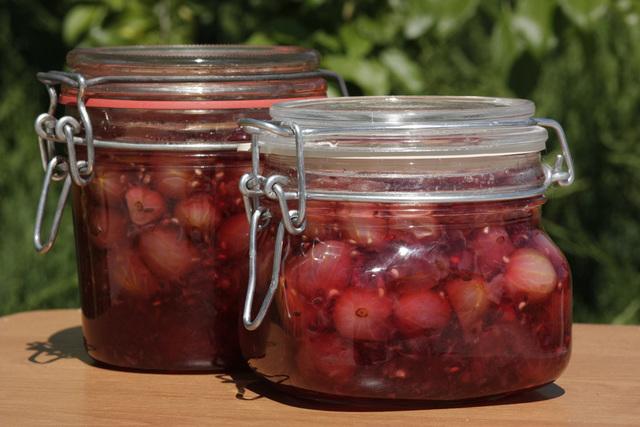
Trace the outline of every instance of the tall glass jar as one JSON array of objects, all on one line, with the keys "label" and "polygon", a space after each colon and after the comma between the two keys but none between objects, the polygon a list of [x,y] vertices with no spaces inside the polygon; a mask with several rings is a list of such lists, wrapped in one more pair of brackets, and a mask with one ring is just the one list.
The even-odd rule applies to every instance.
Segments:
[{"label": "tall glass jar", "polygon": [[[540,218],[545,190],[554,182],[568,186],[573,180],[573,167],[562,129],[553,120],[533,119],[534,105],[529,100],[467,97],[366,97],[348,99],[287,102],[271,107],[274,123],[243,121],[264,158],[264,169],[247,174],[242,181],[244,193],[261,195],[260,204],[252,203],[250,278],[244,316],[243,352],[252,368],[287,391],[315,398],[427,400],[458,400],[498,395],[539,386],[554,381],[568,364],[571,345],[571,272],[564,256],[540,226]],[[558,130],[564,151],[553,168],[540,161],[547,135],[544,125]]]},{"label": "tall glass jar", "polygon": [[[66,177],[66,189],[73,178],[72,197],[84,337],[87,350],[95,360],[119,367],[155,370],[205,370],[234,367],[242,362],[237,338],[240,300],[246,281],[247,219],[237,181],[251,163],[246,134],[237,126],[237,119],[249,117],[269,119],[268,106],[280,100],[326,97],[326,85],[316,51],[292,47],[209,46],[138,46],[72,50],[66,60],[73,73],[42,73],[39,77],[49,88],[54,107],[35,124],[42,139],[43,151],[58,178]],[[61,83],[59,102],[65,106],[67,117],[56,119],[54,115],[56,95],[53,85]],[[56,157],[52,144],[67,141],[66,157]],[[38,249],[47,250],[51,246],[37,242]]]}]

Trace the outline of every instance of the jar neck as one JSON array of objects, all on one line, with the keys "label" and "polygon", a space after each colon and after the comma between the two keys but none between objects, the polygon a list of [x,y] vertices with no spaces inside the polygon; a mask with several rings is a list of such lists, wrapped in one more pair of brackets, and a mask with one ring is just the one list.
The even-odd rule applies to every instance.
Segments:
[{"label": "jar neck", "polygon": [[[471,157],[425,158],[390,158],[382,160],[305,158],[305,187],[311,198],[320,193],[325,200],[375,200],[411,202],[436,202],[440,203],[474,201],[508,200],[538,196],[545,187],[546,175],[541,162],[540,152],[519,154]],[[288,177],[287,191],[297,191],[297,171],[290,158],[268,154],[265,158],[264,176],[281,175]]]}]

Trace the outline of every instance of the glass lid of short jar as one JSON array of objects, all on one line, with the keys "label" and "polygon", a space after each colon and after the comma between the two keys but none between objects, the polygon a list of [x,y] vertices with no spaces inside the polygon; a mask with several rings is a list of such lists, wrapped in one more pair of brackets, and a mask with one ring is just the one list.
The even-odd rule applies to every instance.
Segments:
[{"label": "glass lid of short jar", "polygon": [[[532,119],[535,108],[533,102],[522,99],[424,96],[420,97],[364,97],[286,102],[273,105],[270,111],[274,120],[285,127],[296,125],[303,143],[306,186],[312,198],[317,195],[313,191],[327,193],[353,193],[355,199],[362,196],[355,193],[422,193],[425,200],[482,200],[526,197],[543,193],[547,186],[549,172],[541,160],[548,132]],[[266,154],[268,173],[284,172],[295,180],[296,156],[296,140],[292,133],[286,136],[270,132],[259,132],[260,151]]]}]

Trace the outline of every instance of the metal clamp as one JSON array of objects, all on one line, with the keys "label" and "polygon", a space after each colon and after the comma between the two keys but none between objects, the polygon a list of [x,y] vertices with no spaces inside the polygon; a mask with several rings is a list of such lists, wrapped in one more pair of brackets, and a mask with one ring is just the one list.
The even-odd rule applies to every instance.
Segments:
[{"label": "metal clamp", "polygon": [[[55,156],[49,162],[47,166],[42,189],[37,208],[34,232],[34,245],[38,253],[45,253],[49,251],[53,245],[55,241],[68,195],[71,187],[71,177],[68,171],[68,164],[64,158],[60,156]],[[46,242],[42,244],[42,230],[47,201],[50,188],[53,181],[59,181],[64,180],[63,186],[56,206],[50,231]]]},{"label": "metal clamp", "polygon": [[[306,226],[306,204],[307,196],[304,161],[304,146],[303,131],[297,124],[279,125],[272,122],[253,119],[240,119],[239,124],[248,133],[252,135],[252,171],[241,178],[240,183],[240,188],[245,204],[245,209],[249,218],[258,206],[260,195],[278,201],[282,214],[282,221],[287,231],[294,235],[302,234]],[[274,175],[268,178],[260,175],[259,166],[259,150],[258,135],[261,130],[267,131],[280,136],[294,136],[296,145],[296,156],[297,192],[293,198],[283,189],[289,182],[289,178],[281,175]],[[289,209],[287,200],[296,198],[299,206],[294,210]]]},{"label": "metal clamp", "polygon": [[[38,73],[38,79],[46,86],[50,100],[48,112],[39,116],[36,120],[35,127],[38,138],[43,167],[47,164],[55,154],[55,142],[66,142],[69,161],[68,165],[70,173],[74,183],[80,186],[86,186],[92,178],[95,156],[92,124],[84,100],[85,91],[87,86],[85,79],[80,73],[55,72]],[[81,122],[71,116],[65,116],[57,120],[54,114],[57,106],[58,96],[54,86],[64,84],[68,85],[77,89],[77,98],[76,102]],[[87,159],[78,161],[74,144],[82,144],[86,146]],[[76,137],[82,130],[84,130],[84,138]]]},{"label": "metal clamp", "polygon": [[[545,184],[547,188],[553,183],[557,183],[561,186],[569,186],[574,182],[575,178],[574,166],[567,139],[564,131],[561,125],[555,120],[544,118],[532,118],[535,124],[543,127],[552,129],[558,138],[561,146],[562,154],[558,154],[553,167],[544,164],[547,177]],[[562,166],[566,162],[566,171]]]},{"label": "metal clamp", "polygon": [[247,289],[243,313],[243,323],[246,329],[252,331],[257,329],[262,323],[270,306],[278,286],[279,280],[284,234],[284,226],[282,222],[279,223],[275,240],[274,255],[271,278],[267,292],[255,318],[251,319],[252,310],[255,293],[257,273],[257,232],[262,227],[259,222],[267,216],[268,219],[268,211],[261,207],[252,213],[249,230],[249,273]]}]

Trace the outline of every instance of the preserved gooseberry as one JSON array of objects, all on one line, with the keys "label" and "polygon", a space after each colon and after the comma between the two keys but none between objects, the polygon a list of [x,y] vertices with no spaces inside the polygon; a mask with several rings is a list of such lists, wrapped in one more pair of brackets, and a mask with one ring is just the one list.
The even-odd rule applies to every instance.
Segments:
[{"label": "preserved gooseberry", "polygon": [[166,210],[166,204],[161,194],[157,192],[141,186],[131,188],[126,192],[125,197],[130,219],[135,225],[144,225],[155,221],[162,217]]}]

